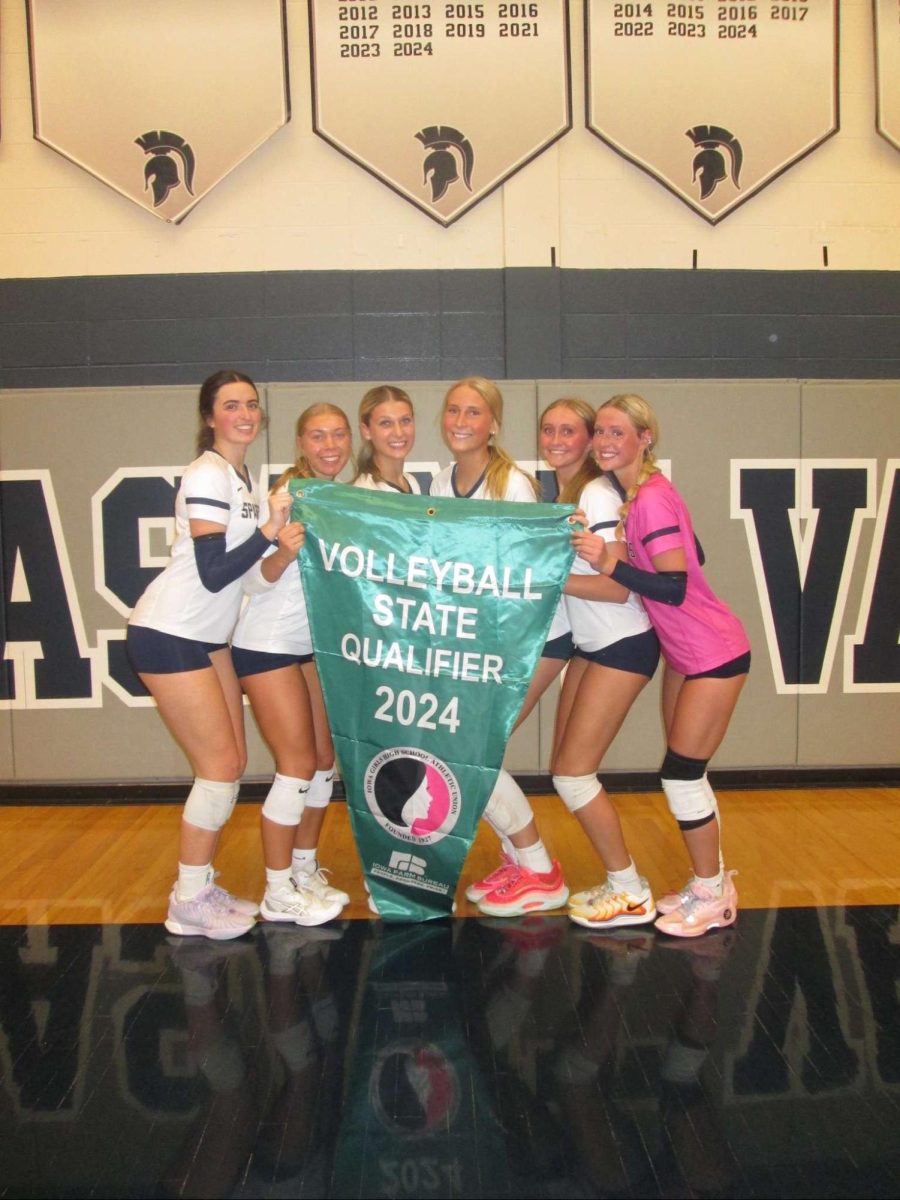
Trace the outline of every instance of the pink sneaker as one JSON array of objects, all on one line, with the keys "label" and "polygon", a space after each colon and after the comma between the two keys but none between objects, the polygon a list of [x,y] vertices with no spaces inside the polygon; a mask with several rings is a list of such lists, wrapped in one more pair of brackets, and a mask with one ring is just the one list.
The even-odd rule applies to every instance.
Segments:
[{"label": "pink sneaker", "polygon": [[473,903],[477,903],[485,896],[506,882],[509,876],[518,870],[517,864],[505,851],[502,855],[501,864],[481,880],[473,883],[467,887],[465,894],[466,898]]},{"label": "pink sneaker", "polygon": [[654,925],[659,931],[678,937],[699,937],[710,929],[726,927],[734,923],[737,915],[737,893],[732,878],[733,872],[725,872],[722,897],[717,897],[704,885],[694,879],[688,886],[686,895],[680,907],[657,920]]},{"label": "pink sneaker", "polygon": [[553,909],[565,904],[569,894],[559,863],[554,860],[550,872],[538,873],[519,866],[497,887],[478,901],[478,908],[484,914],[494,916],[521,916],[531,912]]},{"label": "pink sneaker", "polygon": [[675,911],[682,906],[690,894],[691,885],[695,881],[693,876],[679,892],[667,892],[656,901],[656,907],[659,914],[666,915]]}]

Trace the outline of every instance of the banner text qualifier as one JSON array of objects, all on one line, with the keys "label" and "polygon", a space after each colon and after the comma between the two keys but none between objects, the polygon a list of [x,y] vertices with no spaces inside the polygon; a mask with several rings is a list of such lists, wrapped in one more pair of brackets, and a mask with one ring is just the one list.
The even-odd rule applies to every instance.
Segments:
[{"label": "banner text qualifier", "polygon": [[[430,588],[460,596],[494,596],[500,599],[539,601],[544,593],[533,589],[531,568],[524,568],[521,580],[514,580],[512,568],[481,567],[459,560],[444,561],[411,555],[402,570],[395,555],[389,552],[382,563],[374,552],[354,545],[326,544],[320,537],[319,547],[325,570],[399,588],[425,589]],[[465,682],[502,683],[503,657],[492,654],[482,654],[474,650],[427,646],[420,657],[415,646],[346,632],[341,639],[341,654],[345,659],[365,667],[397,670],[408,675],[447,676]],[[433,603],[379,591],[374,598],[372,621],[382,629],[394,626],[406,632],[473,641],[478,637],[477,625],[479,608],[447,603]],[[385,709],[393,702],[393,694],[385,696]],[[391,693],[391,688],[378,688],[378,694]],[[389,720],[380,709],[374,716]],[[447,725],[452,722],[441,718],[439,723]],[[456,699],[451,702],[455,718]]]}]

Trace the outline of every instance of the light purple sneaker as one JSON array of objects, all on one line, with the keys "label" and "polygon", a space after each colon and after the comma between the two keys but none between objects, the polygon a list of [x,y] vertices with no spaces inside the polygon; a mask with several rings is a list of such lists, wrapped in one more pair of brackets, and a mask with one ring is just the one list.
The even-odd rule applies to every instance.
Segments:
[{"label": "light purple sneaker", "polygon": [[249,900],[245,900],[235,896],[214,882],[218,875],[217,871],[213,876],[212,886],[214,890],[230,908],[244,916],[253,917],[258,915],[260,908],[258,904]]},{"label": "light purple sneaker", "polygon": [[255,917],[237,911],[230,905],[227,893],[210,882],[194,897],[188,900],[178,899],[175,887],[171,892],[165,926],[170,933],[185,936],[203,936],[217,941],[233,939],[246,933],[255,926]]}]

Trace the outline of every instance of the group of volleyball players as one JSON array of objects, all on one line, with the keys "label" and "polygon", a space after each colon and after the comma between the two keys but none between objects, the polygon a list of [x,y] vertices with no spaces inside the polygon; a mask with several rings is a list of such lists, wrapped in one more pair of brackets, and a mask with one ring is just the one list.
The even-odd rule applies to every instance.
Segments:
[{"label": "group of volleyball players", "polygon": [[[551,759],[554,788],[582,826],[606,871],[602,883],[570,897],[560,865],[549,858],[524,793],[503,768],[483,815],[502,842],[499,866],[465,893],[486,915],[513,916],[568,906],[572,921],[597,930],[654,922],[665,933],[688,938],[734,922],[738,896],[721,857],[718,806],[706,774],[707,762],[721,742],[749,668],[749,644],[738,620],[711,590],[702,572],[703,559],[684,502],[656,465],[657,422],[649,406],[638,396],[621,394],[594,409],[578,398],[557,399],[539,417],[540,453],[556,474],[559,501],[576,504],[572,541],[577,555],[518,719],[520,724],[564,668]],[[346,413],[330,403],[312,404],[297,419],[295,463],[260,500],[245,464],[246,451],[265,424],[256,386],[239,371],[220,371],[206,380],[200,391],[198,457],[186,468],[175,501],[176,532],[170,562],[138,601],[129,623],[127,644],[131,663],[157,704],[161,717],[189,759],[194,779],[182,816],[177,874],[165,924],[170,933],[229,940],[250,930],[260,913],[267,921],[317,926],[338,916],[350,897],[329,883],[316,851],[332,789],[334,757],[297,561],[304,539],[303,526],[290,520],[290,478],[338,479],[352,461],[352,431]],[[655,901],[624,840],[619,815],[595,773],[633,703],[656,670],[661,651],[664,663],[662,706],[666,746],[660,777],[668,805],[682,832],[693,872],[684,887]],[[431,495],[534,503],[540,488],[499,445],[503,400],[495,383],[474,375],[451,386],[444,399],[440,430],[454,460],[432,480]],[[242,695],[246,694],[276,769],[260,815],[267,887],[260,905],[233,896],[216,883],[213,860],[219,834],[233,809],[246,760]],[[404,390],[385,385],[366,392],[359,409],[360,449],[352,481],[357,487],[417,494],[420,484],[404,469],[416,439],[413,404]]]}]

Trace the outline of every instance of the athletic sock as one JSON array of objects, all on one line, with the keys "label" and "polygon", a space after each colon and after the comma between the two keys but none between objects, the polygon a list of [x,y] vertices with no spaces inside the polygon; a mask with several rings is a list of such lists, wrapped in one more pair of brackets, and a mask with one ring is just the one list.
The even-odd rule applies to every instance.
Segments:
[{"label": "athletic sock", "polygon": [[279,869],[274,869],[266,867],[266,877],[267,889],[274,891],[279,891],[290,885],[291,877],[291,868]]},{"label": "athletic sock", "polygon": [[607,878],[615,891],[623,891],[638,896],[643,890],[643,883],[633,861],[631,859],[628,867],[617,871],[607,871]]},{"label": "athletic sock", "polygon": [[540,874],[544,874],[552,870],[552,863],[541,839],[527,848],[514,848],[518,864],[526,869]]},{"label": "athletic sock", "polygon": [[311,849],[299,849],[295,847],[292,852],[292,859],[291,872],[294,878],[299,881],[302,877],[314,874],[318,866],[315,848]]},{"label": "athletic sock", "polygon": [[518,862],[518,853],[517,849],[507,836],[500,836],[501,851],[513,862]]},{"label": "athletic sock", "polygon": [[183,864],[179,862],[178,867],[178,878],[176,886],[176,893],[177,899],[184,901],[192,899],[213,879],[212,863],[201,865]]},{"label": "athletic sock", "polygon": [[717,897],[721,897],[723,893],[724,881],[724,871],[720,870],[717,874],[711,877],[707,877],[695,876],[696,881],[704,886]]}]

